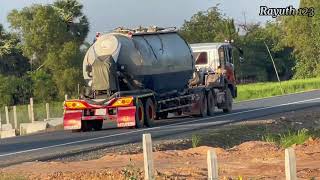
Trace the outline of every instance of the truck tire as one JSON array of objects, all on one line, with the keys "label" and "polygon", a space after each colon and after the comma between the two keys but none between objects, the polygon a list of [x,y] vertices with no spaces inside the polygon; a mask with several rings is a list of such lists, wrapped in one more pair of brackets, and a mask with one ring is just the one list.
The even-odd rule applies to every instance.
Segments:
[{"label": "truck tire", "polygon": [[202,117],[206,117],[208,114],[207,99],[206,95],[207,94],[203,93],[202,99],[200,103],[201,103],[200,106],[201,106],[200,109],[200,116]]},{"label": "truck tire", "polygon": [[155,110],[155,106],[151,98],[148,98],[145,104],[144,111],[145,109],[145,125],[148,127],[152,127],[154,126],[155,114],[156,114]]},{"label": "truck tire", "polygon": [[102,129],[103,125],[103,121],[101,120],[96,120],[93,125],[93,129],[96,131],[100,131]]},{"label": "truck tire", "polygon": [[212,91],[209,91],[207,97],[207,102],[208,112],[208,116],[213,116],[215,112],[215,99]]},{"label": "truck tire", "polygon": [[229,88],[227,88],[225,97],[226,99],[225,104],[223,110],[224,113],[230,113],[232,111],[232,107],[233,99],[231,91]]},{"label": "truck tire", "polygon": [[142,128],[144,125],[144,108],[143,104],[141,100],[138,100],[136,106],[135,122],[136,123],[135,127],[138,128]]}]

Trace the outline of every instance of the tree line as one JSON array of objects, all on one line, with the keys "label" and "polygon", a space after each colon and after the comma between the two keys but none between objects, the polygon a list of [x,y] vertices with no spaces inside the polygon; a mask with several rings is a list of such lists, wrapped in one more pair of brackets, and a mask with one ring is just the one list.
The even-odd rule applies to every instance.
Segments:
[{"label": "tree line", "polygon": [[[10,25],[10,32],[6,31],[0,24],[0,107],[4,105],[23,104],[27,102],[29,97],[33,96],[36,101],[44,101],[63,100],[64,94],[77,95],[77,84],[83,85],[82,70],[82,61],[86,51],[90,44],[85,41],[89,31],[89,22],[83,11],[83,5],[76,0],[56,0],[53,4],[47,5],[35,4],[19,10],[14,10],[9,13],[7,19]],[[320,43],[319,12],[320,2],[313,0],[300,0],[300,7],[314,7],[316,12],[313,18],[300,16],[280,17],[276,21],[268,22],[264,25],[256,24],[244,24],[236,25],[232,19],[224,16],[217,6],[210,8],[206,11],[201,11],[193,15],[190,19],[185,21],[179,31],[189,43],[210,42],[221,42],[232,39],[237,46],[242,48],[245,53],[245,63],[235,62],[236,69],[238,78],[243,80],[260,81],[272,81],[276,79],[273,67],[265,45],[269,46],[279,72],[281,79],[318,77],[320,73],[319,47]]]},{"label": "tree line", "polygon": [[243,80],[250,80],[255,82],[262,81],[272,81],[276,80],[276,75],[266,45],[271,49],[271,53],[277,67],[281,80],[308,78],[320,76],[320,53],[319,49],[320,41],[319,42],[320,34],[320,2],[315,0],[300,0],[300,7],[313,7],[315,11],[314,17],[302,16],[287,16],[279,17],[274,21],[270,21],[263,25],[259,24],[238,24],[237,26],[233,20],[224,16],[221,12],[218,7],[214,7],[210,8],[206,11],[199,12],[192,16],[190,20],[185,21],[180,31],[189,43],[212,42],[222,42],[225,40],[233,40],[236,45],[244,50],[245,62],[241,64],[236,61],[235,62],[238,79]]}]

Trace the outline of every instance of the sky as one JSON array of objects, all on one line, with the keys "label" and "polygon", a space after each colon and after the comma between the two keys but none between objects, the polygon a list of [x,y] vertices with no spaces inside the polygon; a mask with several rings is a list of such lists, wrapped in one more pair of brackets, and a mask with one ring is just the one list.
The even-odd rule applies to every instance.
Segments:
[{"label": "sky", "polygon": [[[234,18],[236,23],[244,23],[246,19],[247,23],[257,22],[264,23],[268,20],[272,20],[272,18],[259,16],[260,6],[266,6],[276,8],[285,7],[292,5],[297,8],[300,0],[79,0],[84,6],[84,13],[89,17],[90,27],[89,39],[93,39],[96,32],[105,32],[121,26],[133,28],[141,25],[146,26],[154,25],[168,27],[181,27],[185,20],[189,20],[192,15],[199,11],[203,11],[218,4],[223,14],[230,18]],[[45,4],[55,2],[52,0],[0,0],[0,23],[3,24],[8,30],[9,26],[6,20],[7,14],[14,9],[19,9],[36,3]]]}]

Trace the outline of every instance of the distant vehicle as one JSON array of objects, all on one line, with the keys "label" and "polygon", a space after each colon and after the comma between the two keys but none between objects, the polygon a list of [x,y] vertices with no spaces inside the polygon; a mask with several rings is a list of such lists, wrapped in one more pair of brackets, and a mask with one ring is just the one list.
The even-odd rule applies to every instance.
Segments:
[{"label": "distant vehicle", "polygon": [[68,100],[64,102],[64,129],[81,130],[85,131],[92,130],[100,130],[105,122],[114,122],[119,127],[153,127],[155,119],[166,119],[169,113],[199,115],[203,117],[214,115],[215,106],[229,113],[232,109],[232,100],[236,95],[236,87],[231,76],[227,76],[231,66],[232,55],[223,55],[233,48],[228,44],[194,44],[190,46],[175,30],[154,27],[149,29],[129,30],[120,28],[113,32],[101,35],[88,51],[83,62],[83,75],[87,85],[86,89],[80,99]]}]

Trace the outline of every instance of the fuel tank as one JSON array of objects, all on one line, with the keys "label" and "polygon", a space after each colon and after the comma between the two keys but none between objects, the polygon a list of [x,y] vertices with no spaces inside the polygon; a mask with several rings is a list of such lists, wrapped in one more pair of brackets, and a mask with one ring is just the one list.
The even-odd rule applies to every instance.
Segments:
[{"label": "fuel tank", "polygon": [[144,89],[149,89],[159,93],[175,90],[181,90],[187,87],[189,81],[192,77],[195,67],[191,48],[185,40],[175,31],[168,32],[160,32],[128,34],[120,33],[110,33],[100,36],[95,43],[91,46],[87,52],[83,62],[83,76],[90,87],[93,81],[96,77],[92,77],[91,69],[87,67],[91,67],[98,60],[102,61],[112,56],[117,68],[117,71],[123,71],[131,76],[136,80],[142,83]]}]

